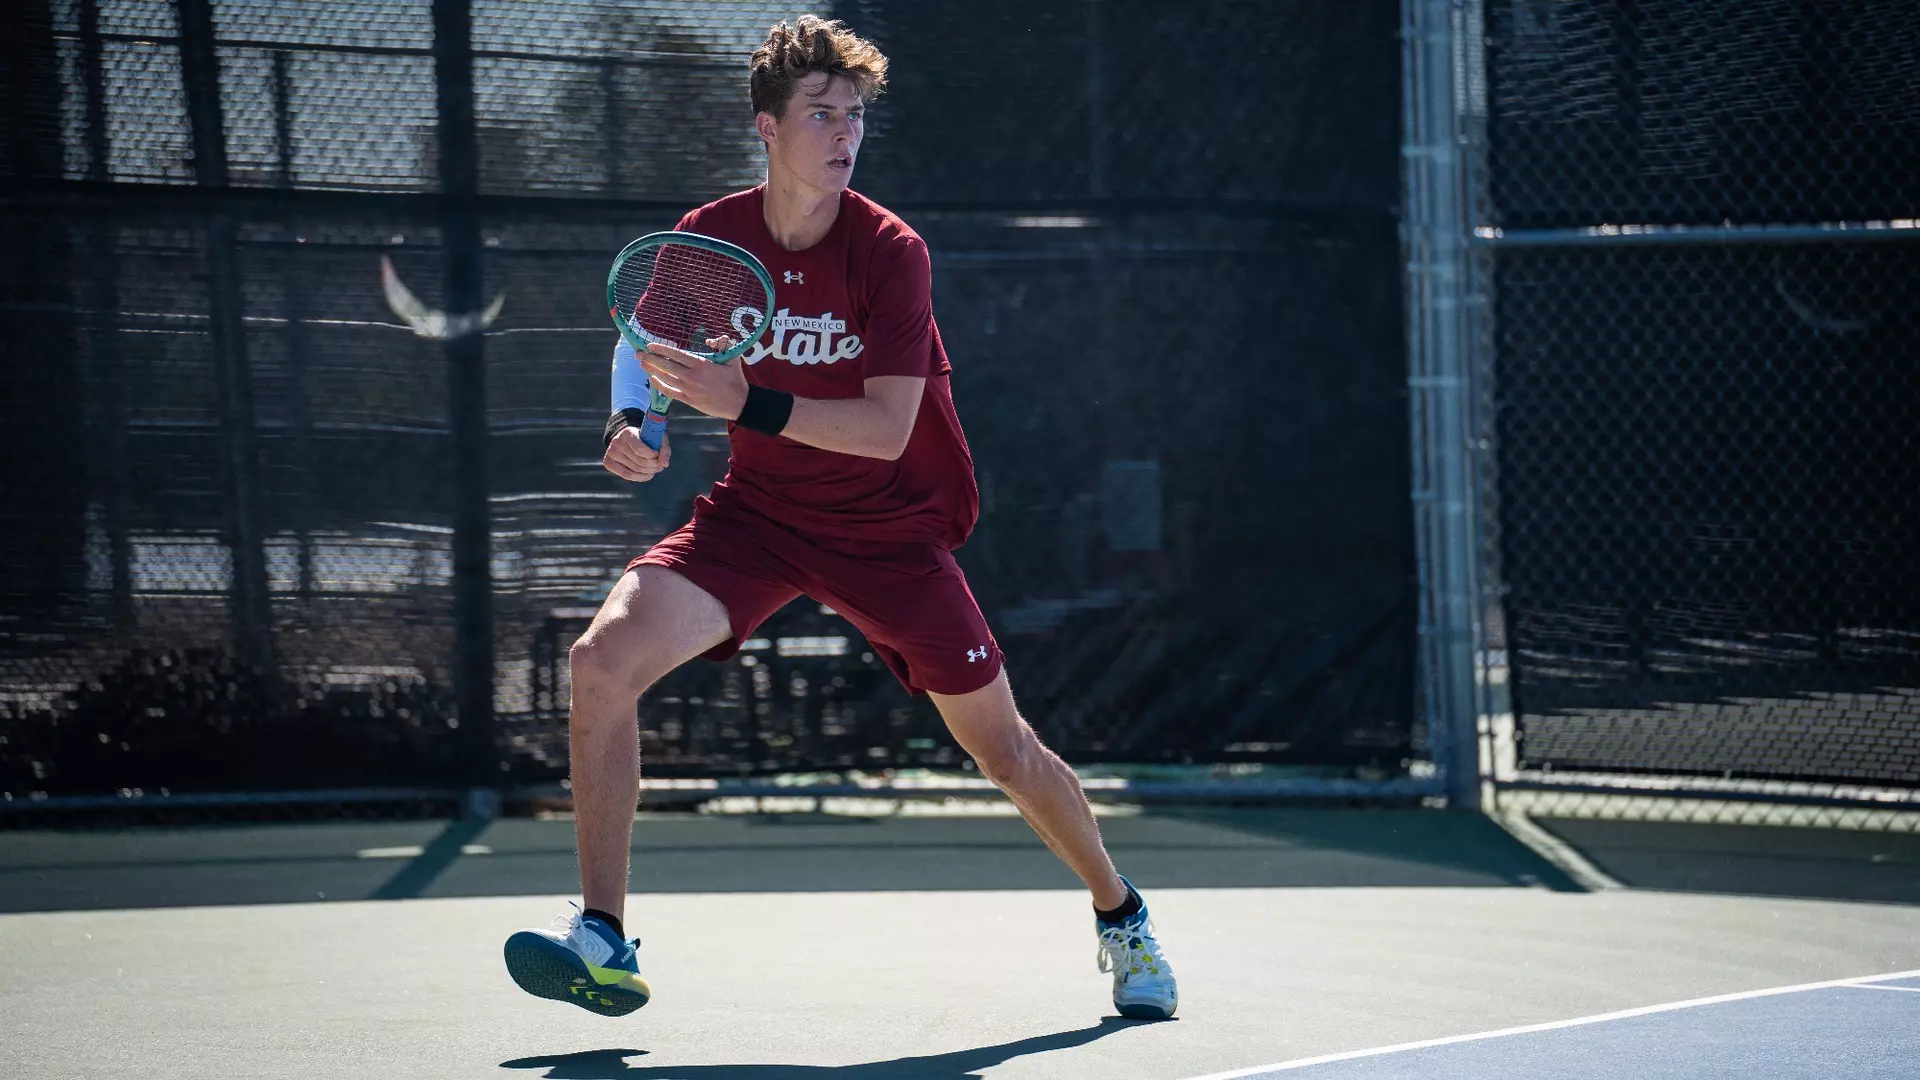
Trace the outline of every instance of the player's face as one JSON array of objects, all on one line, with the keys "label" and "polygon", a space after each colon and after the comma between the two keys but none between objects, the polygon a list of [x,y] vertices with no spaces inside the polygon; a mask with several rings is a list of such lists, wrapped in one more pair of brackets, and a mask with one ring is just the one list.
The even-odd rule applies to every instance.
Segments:
[{"label": "player's face", "polygon": [[804,79],[786,105],[783,118],[761,115],[761,134],[768,140],[769,163],[811,189],[834,194],[848,187],[864,132],[864,108],[849,79],[815,72]]}]

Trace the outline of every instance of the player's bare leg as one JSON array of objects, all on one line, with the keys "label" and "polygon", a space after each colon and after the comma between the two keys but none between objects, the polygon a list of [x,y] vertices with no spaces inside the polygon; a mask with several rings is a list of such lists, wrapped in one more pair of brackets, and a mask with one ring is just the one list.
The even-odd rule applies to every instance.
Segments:
[{"label": "player's bare leg", "polygon": [[1122,1015],[1142,1019],[1169,1019],[1179,1005],[1177,983],[1158,942],[1144,902],[1115,871],[1078,778],[1059,756],[1046,747],[1016,710],[1004,670],[991,684],[968,694],[952,696],[931,695],[954,736],[984,774],[1007,794],[1039,837],[1082,879],[1093,897],[1100,948],[1100,970],[1113,973],[1113,1004]]},{"label": "player's bare leg", "polygon": [[1016,709],[1004,668],[995,680],[979,690],[955,696],[930,694],[952,734],[985,776],[1003,790],[1042,840],[1086,884],[1097,908],[1114,909],[1124,902],[1128,895],[1103,844],[1097,824],[1076,774],[1058,755],[1044,745]]},{"label": "player's bare leg", "polygon": [[585,909],[561,917],[552,928],[522,930],[508,937],[503,955],[510,975],[521,988],[537,996],[568,1002],[604,1016],[622,1016],[646,1005],[652,991],[637,966],[637,941],[627,941],[622,926],[640,762],[635,706],[641,695],[664,674],[724,639],[730,630],[725,609],[715,598],[676,573],[652,565],[626,573],[572,651],[571,776]]},{"label": "player's bare leg", "polygon": [[608,597],[589,628],[571,647],[570,771],[584,905],[624,919],[634,812],[637,804],[640,765],[636,703],[652,684],[675,668],[726,639],[729,632],[727,612],[716,598],[673,571],[647,564],[626,573]]}]

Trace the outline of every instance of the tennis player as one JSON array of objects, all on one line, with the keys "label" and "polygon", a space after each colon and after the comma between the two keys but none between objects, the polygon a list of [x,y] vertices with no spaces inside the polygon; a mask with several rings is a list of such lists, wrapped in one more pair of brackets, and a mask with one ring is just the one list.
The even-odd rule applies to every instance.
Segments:
[{"label": "tennis player", "polygon": [[[763,261],[775,284],[775,311],[745,316],[747,326],[772,325],[743,361],[719,366],[659,343],[636,359],[624,342],[616,349],[615,382],[646,379],[677,403],[729,421],[730,470],[695,506],[691,521],[633,561],[572,651],[571,775],[585,907],[548,929],[516,932],[506,943],[506,965],[522,989],[606,1015],[624,1015],[645,1004],[651,993],[622,924],[640,765],[635,703],[658,679],[694,657],[728,660],[764,619],[801,594],[822,602],[854,623],[909,691],[930,696],[957,742],[1092,894],[1102,971],[1112,970],[1112,1001],[1126,1017],[1171,1018],[1178,992],[1139,893],[1114,869],[1076,774],[1037,737],[1016,709],[997,645],[953,555],[977,521],[978,497],[972,463],[950,393],[948,360],[932,313],[929,249],[909,225],[848,187],[862,143],[866,106],[884,87],[888,60],[838,21],[807,16],[775,25],[750,62],[750,94],[767,156],[766,183],[687,213],[678,227],[741,245]],[[625,480],[644,483],[669,466],[670,442],[653,452],[637,436],[643,413],[613,414],[606,428],[604,467]]]}]

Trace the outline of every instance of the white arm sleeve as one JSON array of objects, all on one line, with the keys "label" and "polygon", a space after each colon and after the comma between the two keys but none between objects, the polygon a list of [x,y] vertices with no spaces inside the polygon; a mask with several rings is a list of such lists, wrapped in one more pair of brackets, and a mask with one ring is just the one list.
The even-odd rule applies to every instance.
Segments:
[{"label": "white arm sleeve", "polygon": [[611,412],[618,412],[626,408],[648,409],[652,396],[649,378],[637,359],[635,351],[623,336],[619,339],[614,352],[611,368]]}]

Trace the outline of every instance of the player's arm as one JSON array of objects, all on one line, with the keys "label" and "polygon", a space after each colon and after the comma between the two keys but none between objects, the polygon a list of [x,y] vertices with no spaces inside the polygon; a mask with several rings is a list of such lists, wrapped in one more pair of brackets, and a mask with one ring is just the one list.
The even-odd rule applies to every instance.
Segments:
[{"label": "player's arm", "polygon": [[602,466],[623,479],[635,482],[645,482],[666,468],[670,461],[670,443],[663,431],[660,449],[656,452],[638,437],[650,394],[647,378],[633,349],[622,339],[617,343],[612,364],[612,410],[604,431]]},{"label": "player's arm", "polygon": [[[670,439],[663,429],[659,450],[649,447],[639,436],[652,395],[649,380],[633,348],[623,336],[616,342],[611,369],[611,412],[603,433],[603,467],[623,479],[635,482],[646,482],[668,467],[670,460]],[[692,231],[698,210],[682,216],[675,226],[675,231]]]},{"label": "player's arm", "polygon": [[864,379],[864,397],[852,399],[822,399],[794,398],[789,417],[779,434],[807,445],[868,457],[896,461],[904,451],[917,418],[926,380],[918,376],[886,375]]},{"label": "player's arm", "polygon": [[715,365],[689,353],[656,342],[641,359],[650,382],[675,401],[756,430],[778,434],[810,446],[865,457],[894,461],[903,453],[916,420],[924,390],[924,377],[886,374],[865,379],[861,398],[810,399],[748,386],[743,364]]}]

